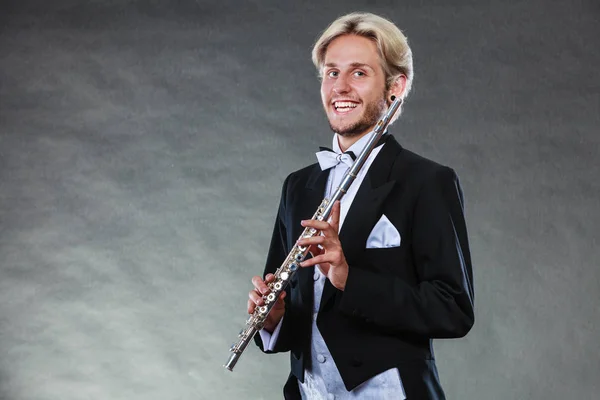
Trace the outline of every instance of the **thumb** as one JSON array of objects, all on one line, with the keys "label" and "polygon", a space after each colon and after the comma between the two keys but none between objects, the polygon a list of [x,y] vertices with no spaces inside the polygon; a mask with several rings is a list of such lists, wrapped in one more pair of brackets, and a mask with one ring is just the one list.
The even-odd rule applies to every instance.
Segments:
[{"label": "thumb", "polygon": [[337,200],[334,204],[332,210],[330,221],[330,225],[337,231],[339,230],[340,210],[341,206],[340,204],[341,204],[339,200]]}]

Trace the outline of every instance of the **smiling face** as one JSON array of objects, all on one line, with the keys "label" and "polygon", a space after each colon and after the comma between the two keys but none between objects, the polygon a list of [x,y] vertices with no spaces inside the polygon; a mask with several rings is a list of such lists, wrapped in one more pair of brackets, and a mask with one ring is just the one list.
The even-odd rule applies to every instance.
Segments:
[{"label": "smiling face", "polygon": [[362,136],[373,128],[386,109],[385,75],[381,63],[376,44],[371,40],[362,36],[350,35],[344,35],[335,39],[328,45],[324,60],[322,75],[321,96],[324,108],[328,118],[331,129],[343,137]]}]

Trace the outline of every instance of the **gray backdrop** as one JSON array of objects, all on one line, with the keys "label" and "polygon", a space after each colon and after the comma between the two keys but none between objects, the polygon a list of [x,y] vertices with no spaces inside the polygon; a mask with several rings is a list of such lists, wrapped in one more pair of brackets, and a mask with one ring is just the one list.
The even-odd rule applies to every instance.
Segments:
[{"label": "gray backdrop", "polygon": [[436,341],[438,365],[449,399],[597,399],[600,388],[600,338],[599,204],[600,8],[596,0],[561,2],[542,0],[512,1],[339,1],[301,5],[276,1],[54,1],[3,1],[0,19],[0,399],[278,399],[289,370],[288,355],[266,356],[251,346],[232,374],[221,367],[243,322],[251,276],[261,273],[282,182],[289,172],[315,161],[314,150],[332,141],[320,104],[318,80],[310,60],[310,48],[320,32],[338,15],[357,10],[375,11],[395,21],[407,34],[415,55],[416,80],[402,117],[392,129],[404,147],[455,168],[463,183],[475,274],[476,324],[466,339]]}]

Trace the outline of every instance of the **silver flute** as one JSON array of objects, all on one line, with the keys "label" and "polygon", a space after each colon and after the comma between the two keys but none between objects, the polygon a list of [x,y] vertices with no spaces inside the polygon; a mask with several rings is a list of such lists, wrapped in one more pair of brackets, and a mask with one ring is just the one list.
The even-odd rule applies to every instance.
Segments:
[{"label": "silver flute", "polygon": [[[309,247],[295,244],[283,263],[275,272],[275,279],[267,285],[269,289],[268,294],[263,296],[264,305],[257,307],[251,316],[247,319],[245,328],[241,330],[238,336],[239,341],[231,346],[229,359],[224,367],[232,372],[242,354],[257,332],[262,329],[267,317],[280,295],[287,287],[290,281],[307,255]],[[312,218],[319,221],[328,220],[334,204],[344,196],[362,168],[366,160],[386,130],[394,115],[402,103],[402,98],[394,98],[385,115],[379,120],[371,133],[372,135],[366,146],[343,177],[340,185],[330,199],[324,198]],[[313,237],[319,233],[318,229],[306,227],[299,239]]]}]

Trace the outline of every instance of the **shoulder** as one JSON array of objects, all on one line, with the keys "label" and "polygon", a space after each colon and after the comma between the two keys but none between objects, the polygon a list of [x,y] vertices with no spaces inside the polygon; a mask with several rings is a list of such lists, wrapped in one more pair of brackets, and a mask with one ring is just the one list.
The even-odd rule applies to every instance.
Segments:
[{"label": "shoulder", "polygon": [[308,179],[311,175],[311,174],[315,172],[315,170],[319,170],[320,172],[320,168],[318,163],[314,163],[307,166],[292,172],[287,176],[286,180],[291,179],[289,180]]},{"label": "shoulder", "polygon": [[309,181],[312,179],[321,171],[318,163],[315,163],[295,171],[288,174],[283,183],[282,188],[282,195],[283,199],[305,189],[309,185]]},{"label": "shoulder", "polygon": [[449,166],[440,163],[402,147],[396,156],[392,170],[392,174],[397,178],[404,178],[418,185],[428,181],[445,180],[452,180],[457,178],[455,170]]},{"label": "shoulder", "polygon": [[397,159],[397,164],[406,171],[403,175],[411,187],[413,187],[418,197],[441,196],[448,199],[457,199],[461,205],[464,201],[463,191],[460,183],[458,175],[454,169],[448,166],[432,160],[409,150],[402,149]]},{"label": "shoulder", "polygon": [[284,188],[289,187],[295,187],[299,185],[305,186],[308,182],[311,177],[316,173],[320,172],[320,168],[318,163],[315,163],[295,171],[288,174],[284,181]]},{"label": "shoulder", "polygon": [[410,190],[416,198],[425,198],[431,196],[440,196],[445,198],[458,199],[461,204],[464,202],[464,196],[458,175],[455,170],[451,167],[423,156],[405,148],[402,148],[397,154],[393,169],[392,175],[397,182],[402,182],[403,187]]},{"label": "shoulder", "polygon": [[452,168],[417,153],[406,148],[399,143],[392,134],[386,144],[390,149],[384,150],[386,154],[384,157],[385,160],[392,163],[391,171],[392,179],[406,181],[411,181],[414,183],[432,179],[437,176],[454,176],[455,172]]}]

